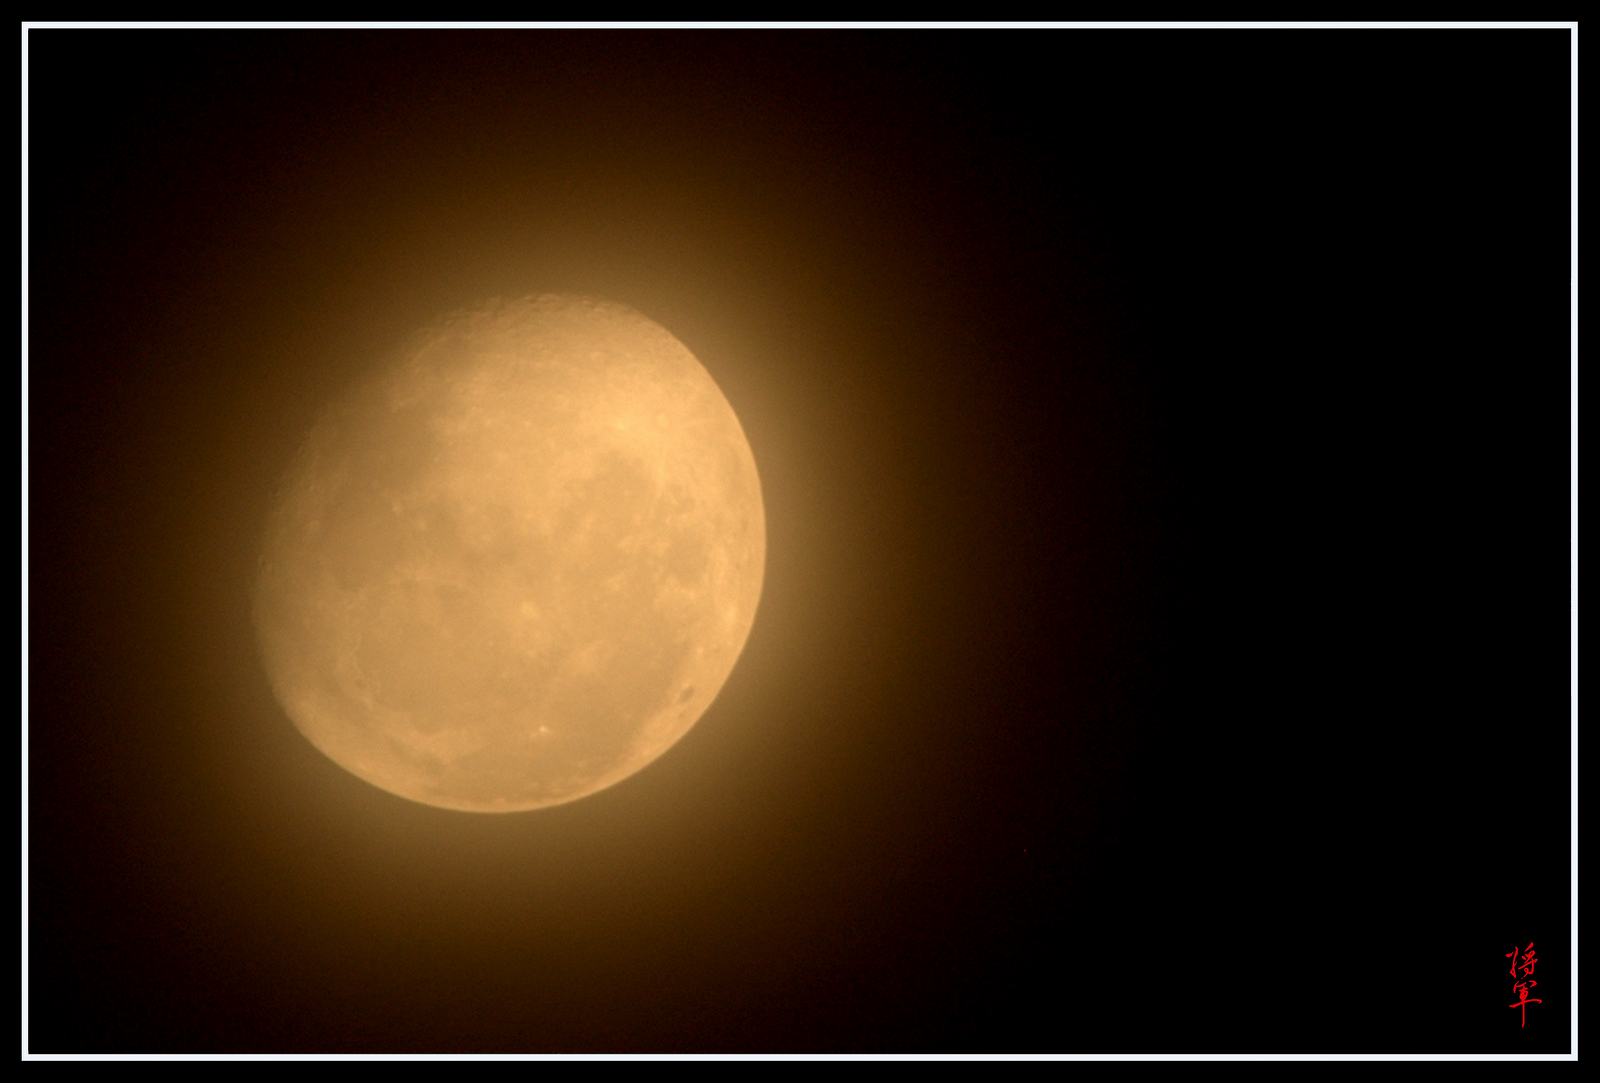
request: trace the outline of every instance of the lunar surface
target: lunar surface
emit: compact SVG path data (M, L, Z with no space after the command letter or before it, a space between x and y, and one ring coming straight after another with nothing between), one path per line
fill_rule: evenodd
M709 706L731 671L751 628L762 585L766 527L755 461L736 415L704 367L666 330L624 306L575 297L543 296L459 312L416 337L384 372L329 409L303 444L274 501L256 584L254 618L266 670L284 710L310 742L350 772L392 793L439 807L486 812L534 809L590 795L640 770L683 736Z

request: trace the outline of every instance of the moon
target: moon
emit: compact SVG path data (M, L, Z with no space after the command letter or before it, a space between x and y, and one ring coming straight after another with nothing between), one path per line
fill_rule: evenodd
M389 366L329 408L303 443L272 501L254 592L253 618L264 667L280 704L301 733L336 763L383 790L426 804L467 811L510 812L556 805L595 793L641 770L681 738L705 712L727 679L750 632L761 592L765 555L764 507L754 457L735 413L707 370L671 333L626 306L582 297L546 295L484 304L445 318L414 337Z

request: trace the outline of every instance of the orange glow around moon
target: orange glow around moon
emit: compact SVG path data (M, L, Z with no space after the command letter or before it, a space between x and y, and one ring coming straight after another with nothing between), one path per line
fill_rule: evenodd
M704 367L666 330L624 306L575 297L543 296L458 312L415 338L393 366L327 411L303 445L273 504L257 582L254 617L263 658L277 698L301 732L334 761L386 791L435 806L484 812L534 809L590 795L642 769L685 734L709 706L730 673L752 626L764 576L765 520L754 459L736 415Z

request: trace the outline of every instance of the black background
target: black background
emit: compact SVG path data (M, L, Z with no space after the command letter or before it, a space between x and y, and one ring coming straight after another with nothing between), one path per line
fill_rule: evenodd
M28 1047L35 1052L533 1051L870 1052L1560 1052L1569 1049L1569 37L1566 31L370 32L33 30L28 36ZM707 716L659 762L600 795L538 813L481 817L407 803L344 773L302 739L275 703L256 658L246 602L271 483L328 397L421 324L479 298L585 292L630 304L673 331L709 368L742 418L762 474L770 537L766 589L746 653ZM1543 1001L1519 1028L1505 952L1533 941Z

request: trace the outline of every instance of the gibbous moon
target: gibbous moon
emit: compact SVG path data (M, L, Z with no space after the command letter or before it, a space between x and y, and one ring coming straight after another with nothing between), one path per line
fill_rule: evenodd
M729 675L751 629L763 581L766 522L754 458L737 417L706 369L666 330L626 307L579 297L541 296L459 312L417 336L389 369L329 409L306 440L273 503L254 598L254 620L266 669L277 697L296 726L321 751L359 777L402 797L452 809L492 812L534 809L590 795L638 771L683 736L708 707Z

